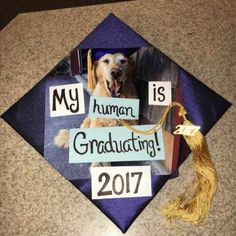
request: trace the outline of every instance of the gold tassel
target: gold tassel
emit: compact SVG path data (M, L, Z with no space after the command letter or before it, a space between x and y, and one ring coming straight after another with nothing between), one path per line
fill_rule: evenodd
M162 210L167 219L180 219L191 222L195 224L200 222L207 214L213 197L217 189L217 177L216 170L212 161L210 157L206 140L203 134L199 131L197 131L194 136L183 136L189 146L192 152L195 171L195 178L193 182L188 189L175 200L168 203ZM183 124L192 126L193 125L186 117L187 113L183 105L177 102L172 102L167 108L160 120L152 129L144 131L138 130L133 127L127 122L123 120L119 120L120 123L126 127L131 131L136 133L145 135L149 135L159 130L163 125L171 108L175 106L179 107L179 116L183 118Z
M175 200L169 202L162 210L167 219L180 219L191 222L195 224L200 222L207 214L213 197L217 189L217 177L216 170L212 161L209 154L207 143L205 138L199 130L194 136L184 136L184 137L192 152L195 171L195 178L193 182L186 191L182 194ZM184 125L193 125L187 118L184 122Z
M92 57L92 53L91 49L89 49L87 55L87 72L88 88L91 93L94 90L95 86L95 85L92 73L93 68Z

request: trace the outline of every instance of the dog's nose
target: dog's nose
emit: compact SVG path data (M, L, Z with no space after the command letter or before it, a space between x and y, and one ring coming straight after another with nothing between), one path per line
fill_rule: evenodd
M112 69L111 70L111 74L113 79L117 79L122 75L122 71L120 69L114 68Z

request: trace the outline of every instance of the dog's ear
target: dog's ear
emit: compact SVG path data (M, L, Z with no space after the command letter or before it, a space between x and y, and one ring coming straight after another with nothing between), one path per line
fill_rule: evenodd
M133 58L128 58L127 76L127 78L123 87L122 92L123 96L126 98L137 98L137 93L135 83L136 85L136 75L137 77L136 70L136 64Z
M135 83L136 77L136 64L133 58L129 57L128 60L128 69L127 73L128 77L128 80L130 80L130 82Z

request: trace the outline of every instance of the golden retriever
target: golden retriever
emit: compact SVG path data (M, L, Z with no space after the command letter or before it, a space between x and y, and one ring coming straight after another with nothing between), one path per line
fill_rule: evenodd
M98 60L94 62L93 66L92 75L92 81L94 85L94 89L92 95L97 96L113 97L128 98L137 98L137 95L135 85L134 86L135 76L134 72L135 70L135 64L132 58L128 57L121 53L117 53L113 54L106 54ZM118 126L119 124L116 119L104 118L98 118L88 117L84 119L81 125L81 128L100 127L105 127ZM69 131L65 129L61 129L56 137L55 137L54 141L57 146L65 148L68 148L69 144ZM136 124L136 121L133 121L132 124Z

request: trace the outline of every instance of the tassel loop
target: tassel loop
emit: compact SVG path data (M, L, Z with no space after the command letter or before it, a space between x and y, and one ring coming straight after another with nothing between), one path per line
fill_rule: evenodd
M187 120L185 115L187 114L187 113L184 107L181 103L176 102L172 102L166 109L162 116L161 117L158 123L152 128L148 130L144 131L143 130L139 130L131 126L128 121L122 120L118 120L118 122L124 126L132 132L136 133L137 134L146 135L150 135L156 132L163 127L164 124L167 118L169 111L174 107L178 107L179 109L179 113L178 113L180 117L183 117L183 120Z
M89 49L87 55L87 72L88 88L91 93L94 90L95 86L95 84L92 73L93 73L93 69L92 56L92 51L93 50Z
M181 105L179 108L179 110L178 115L183 118L183 121L186 121L187 120L186 116L187 112L184 107L184 106Z

